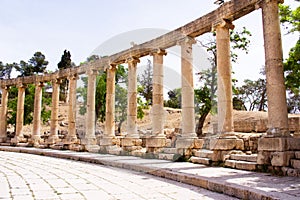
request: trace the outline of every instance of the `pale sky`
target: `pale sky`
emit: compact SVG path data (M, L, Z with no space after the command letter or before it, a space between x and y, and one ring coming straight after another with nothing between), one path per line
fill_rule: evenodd
M36 51L41 51L49 62L48 69L55 70L65 48L71 52L73 62L77 65L88 57L97 48L113 37L137 30L159 30L170 31L186 24L219 7L213 4L214 0L128 0L124 1L118 0L20 0L0 0L0 5L1 9L0 16L0 60L4 63L20 62L20 60L28 61ZM244 25L252 34L250 51L248 55L243 53L239 54L239 62L233 65L234 77L241 81L247 78L253 79L257 78L260 69L264 64L263 36L262 27L261 10L257 10L249 15L234 22L237 30L241 30ZM286 57L290 48L294 45L297 39L297 35L283 35L284 56ZM293 0L285 0L285 4L291 5L294 7L299 5ZM180 66L180 59L177 64L169 63L167 57L165 64L169 66L177 65ZM206 40L205 36L197 38L199 40Z

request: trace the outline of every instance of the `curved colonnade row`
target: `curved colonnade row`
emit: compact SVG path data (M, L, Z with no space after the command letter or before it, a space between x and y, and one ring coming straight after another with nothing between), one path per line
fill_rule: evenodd
M281 38L278 11L278 0L233 0L225 3L216 10L204 16L162 36L118 53L74 68L62 70L54 73L41 76L32 76L0 81L2 92L2 105L0 115L0 142L5 142L7 137L7 122L6 122L9 87L14 85L18 87L18 100L15 138L11 140L11 144L17 144L22 140L25 88L27 84L36 84L35 94L32 137L29 142L35 146L39 146L41 139L40 135L42 87L44 82L51 81L53 90L52 95L52 108L50 128L50 136L47 141L48 145L55 144L58 140L58 124L59 92L60 80L66 77L69 81L69 87L68 134L65 143L70 144L77 142L75 121L76 105L76 84L79 75L84 74L88 75L87 112L85 136L80 143L84 145L86 150L91 151L104 147L112 146L115 135L114 119L115 91L115 76L117 64L128 63L128 94L127 135L121 141L123 147L136 147L140 141L136 123L137 119L137 76L136 71L139 58L148 55L153 55L153 109L152 134L146 140L147 151L152 152L166 145L166 139L163 130L164 125L162 120L163 112L163 58L166 54L166 49L176 45L181 45L182 119L182 132L176 143L176 148L189 148L197 137L195 129L193 75L192 58L192 45L196 42L194 38L212 30L216 30L217 52L218 87L218 131L223 138L227 134L233 132L231 71L230 54L230 39L229 30L234 28L233 21L257 9L262 9L265 50L269 120L269 135L276 137L288 136L288 120L283 71ZM95 89L96 77L99 70L107 70L106 116L104 136L100 143L100 147L96 144L95 129Z

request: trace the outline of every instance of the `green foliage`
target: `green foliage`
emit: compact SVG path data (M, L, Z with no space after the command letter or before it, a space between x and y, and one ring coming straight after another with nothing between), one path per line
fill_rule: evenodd
M138 92L141 96L145 98L146 102L151 105L152 103L153 84L153 69L151 61L148 58L147 62L147 66L143 73L139 76L138 77L138 84L139 82Z
M17 65L17 63L7 64L5 64L0 61L0 79L10 79L11 77L11 75L12 69L16 67Z
M59 70L70 68L74 66L72 63L71 56L70 52L66 50L64 50L64 52L62 56L61 55L61 60L57 65ZM62 101L66 101L68 89L68 85L69 83L68 79L63 79L60 85L60 100Z
M288 34L289 33L299 32L300 30L300 8L299 6L294 10L291 9L290 6L280 4L279 7L280 22L281 22L284 27Z
M163 102L165 107L176 108L181 108L181 88L175 88L177 89L170 90L168 93L168 100Z
M97 76L96 83L96 96L95 94L96 102L96 106L95 110L96 114L96 118L103 122L105 121L106 103L106 76L107 78L106 71L99 76Z
M46 72L46 68L48 64L48 61L45 60L45 55L44 55L40 52L36 52L31 59L30 58L27 64L24 60L20 61L19 65L14 65L15 69L20 73L19 77L30 76L36 74L43 74Z

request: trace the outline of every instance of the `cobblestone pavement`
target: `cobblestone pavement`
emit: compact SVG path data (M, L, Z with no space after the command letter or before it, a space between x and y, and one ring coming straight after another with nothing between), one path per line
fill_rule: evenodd
M83 162L28 154L0 151L0 199L21 200L43 199L44 200L68 199L72 200L83 199L128 199L132 200L137 199L223 199L233 199L235 198L216 193L197 187L157 177L141 172L132 171L123 169Z

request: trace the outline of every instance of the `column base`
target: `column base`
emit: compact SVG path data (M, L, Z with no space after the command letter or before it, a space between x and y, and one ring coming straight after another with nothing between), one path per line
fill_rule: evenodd
M84 150L90 152L95 153L99 153L100 147L101 146L97 145L97 139L95 138L83 138L82 140L81 138L81 144L84 146Z
M10 143L13 145L17 145L19 143L23 143L27 142L23 135L21 136L16 136L13 138L12 138Z
M78 144L79 142L79 141L76 136L67 136L63 141L63 143L68 145L73 144Z
M291 135L289 131L289 130L282 129L278 128L270 128L267 130L266 137L290 137Z
M2 136L1 138L0 136L0 143L6 143L7 141L7 137L6 136Z
M137 146L141 146L142 144L142 140L140 138L136 138L126 137L124 138L122 138L121 141L121 146L124 147Z
M58 135L51 135L53 136L48 136L50 137L46 140L46 144L48 145L52 145L55 144L59 142L59 138Z
M166 146L166 139L165 137L161 137L153 136L154 137L146 138L146 152L149 153L156 153L160 152L160 150Z
M39 147L41 143L42 145L44 143L40 136L32 136L28 141L28 145L36 147Z

